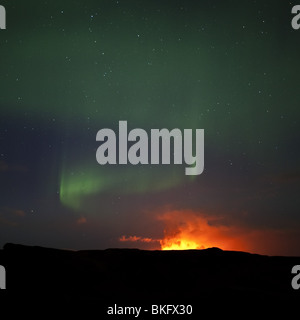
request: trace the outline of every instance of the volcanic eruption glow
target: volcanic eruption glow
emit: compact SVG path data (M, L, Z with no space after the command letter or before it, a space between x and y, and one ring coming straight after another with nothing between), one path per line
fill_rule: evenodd
M162 250L180 250L197 249L201 249L205 247L203 246L199 247L199 244L193 241L182 239L171 239L169 240L162 240L160 241Z
M225 220L221 215L213 216L190 210L166 210L161 213L155 215L155 219L162 222L163 232L163 236L158 238L138 236L121 236L118 241L125 243L140 243L139 247L144 247L147 243L147 249L176 250L204 249L212 247L217 247L224 250L243 251L265 254L271 252L272 248L280 247L280 244L284 243L285 233L270 229L256 229L234 223L234 221Z
M145 238L140 236L123 236L119 238L119 242L128 242L153 243L156 249L159 243L161 250L178 250L201 249L212 247L218 247L227 250L246 250L245 242L242 238L243 231L238 228L232 226L230 227L220 223L220 218L208 218L200 213L187 210L170 210L172 211L167 211L162 214L157 215L157 219L163 223L164 229L164 234L162 238L158 239L153 239L149 237Z
M216 225L217 221L213 219L209 220L191 211L169 211L158 217L158 219L163 221L165 225L164 236L160 241L161 249L164 250L176 250L199 249L203 249L215 246L223 248L227 247L230 242L233 246L233 241L229 239L228 228L224 226Z

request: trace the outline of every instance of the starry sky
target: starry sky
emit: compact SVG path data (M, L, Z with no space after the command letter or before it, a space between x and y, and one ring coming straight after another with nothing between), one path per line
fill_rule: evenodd
M102 249L112 247L137 247L143 249L158 249L173 239L189 240L201 248L215 245L224 249L281 255L300 255L299 184L300 180L299 87L299 68L300 31L293 30L291 25L293 1L188 0L138 0L12 1L1 0L7 12L7 29L0 32L0 247L9 242L72 249ZM205 153L204 172L198 176L185 176L184 165L99 165L96 160L97 141L96 134L101 128L110 128L118 132L119 120L127 120L129 129L142 128L148 131L153 128L205 129Z

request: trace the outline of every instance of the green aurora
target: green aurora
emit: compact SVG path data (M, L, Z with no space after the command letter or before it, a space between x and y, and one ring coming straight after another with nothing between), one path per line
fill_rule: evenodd
M299 63L300 33L291 28L291 5L285 1L264 1L263 6L260 2L231 0L175 1L121 1L102 0L52 2L47 1L17 2L2 0L8 14L7 30L0 33L1 135L0 173L7 176L1 177L2 207L24 208L24 212L51 212L48 216L50 220L65 213L88 217L93 211L87 205L90 199L98 200L99 212L113 216L115 210L108 201L110 194L132 200L117 211L124 215L136 211L135 202L145 201L144 207L154 204L175 206L210 212L223 211L241 219L245 224L266 225L269 220L278 228L285 223L297 225L298 194L288 183L294 183L299 171ZM184 165L99 165L96 160L97 141L96 134L102 127L116 130L119 120L128 120L128 128L156 129L205 129L204 148L205 152L204 173L198 176L185 176Z

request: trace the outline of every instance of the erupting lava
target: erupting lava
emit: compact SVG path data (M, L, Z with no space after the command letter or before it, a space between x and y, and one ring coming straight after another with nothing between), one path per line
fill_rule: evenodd
M164 238L160 240L161 250L178 250L199 249L203 249L209 247L216 246L216 234L211 232L216 228L212 226L209 226L207 221L203 218L198 216L191 212L172 211L164 214L159 217L159 220L163 220L165 223ZM219 246L222 245L219 241ZM213 233L215 234L213 237Z
M208 218L190 210L183 210L175 211L167 211L156 218L164 223L164 235L162 239L155 239L132 236L127 237L123 236L118 240L122 242L142 242L153 243L157 249L157 244L160 244L161 250L178 250L201 249L212 247L218 247L225 250L245 250L245 244L242 238L242 230L239 229L232 226L230 227L226 226L220 222L220 218L218 219L212 217Z
M282 239L285 239L285 233L270 229L253 229L233 223L233 221L227 220L220 216L205 215L205 214L191 210L166 210L165 212L154 215L155 219L161 221L163 225L164 231L163 237L159 238L155 238L139 236L123 236L119 238L119 242L136 242L140 243L140 247L149 249L174 250L204 249L212 247L218 247L224 250L242 251L253 252L263 254L268 254L271 252L277 253L277 249L283 243Z
M235 226L231 226L225 225L221 218L212 216L208 217L203 214L189 210L171 210L173 211L168 211L158 216L159 220L163 221L165 226L164 231L164 237L160 241L161 250L176 250L203 249L213 247L218 247L224 250L237 250L244 251L247 247L245 240L243 237L243 230Z
M160 240L161 248L163 250L179 250L198 249L202 249L206 247L202 246L200 247L196 242L188 240L182 239L177 239L179 240L173 239L171 240Z

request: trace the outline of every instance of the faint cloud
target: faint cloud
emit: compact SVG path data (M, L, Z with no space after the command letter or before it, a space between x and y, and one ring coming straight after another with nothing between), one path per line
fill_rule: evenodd
M14 227L18 225L19 218L24 217L26 214L24 210L7 207L3 207L1 208L0 209L0 224Z
M20 209L17 209L8 207L4 207L0 209L0 215L10 216L14 216L23 217L26 215L24 211Z
M17 225L17 223L7 219L4 217L3 218L0 214L0 225L10 226L12 227L16 227Z
M273 181L279 183L288 183L299 182L300 180L300 172L288 172L277 175L273 179Z
M0 172L27 172L28 170L25 166L19 165L13 165L9 164L4 161L0 161Z
M155 239L147 238L136 236L129 236L127 237L123 235L123 236L119 238L119 241L122 242L144 242L148 243L153 242L159 242L160 240Z
M0 161L0 172L7 172L8 170L8 166L4 161Z
M77 225L81 225L87 223L87 219L85 217L81 217L77 219L76 222Z
M25 212L22 210L15 209L14 211L12 208L11 213L13 214L20 217L24 217L25 216Z

